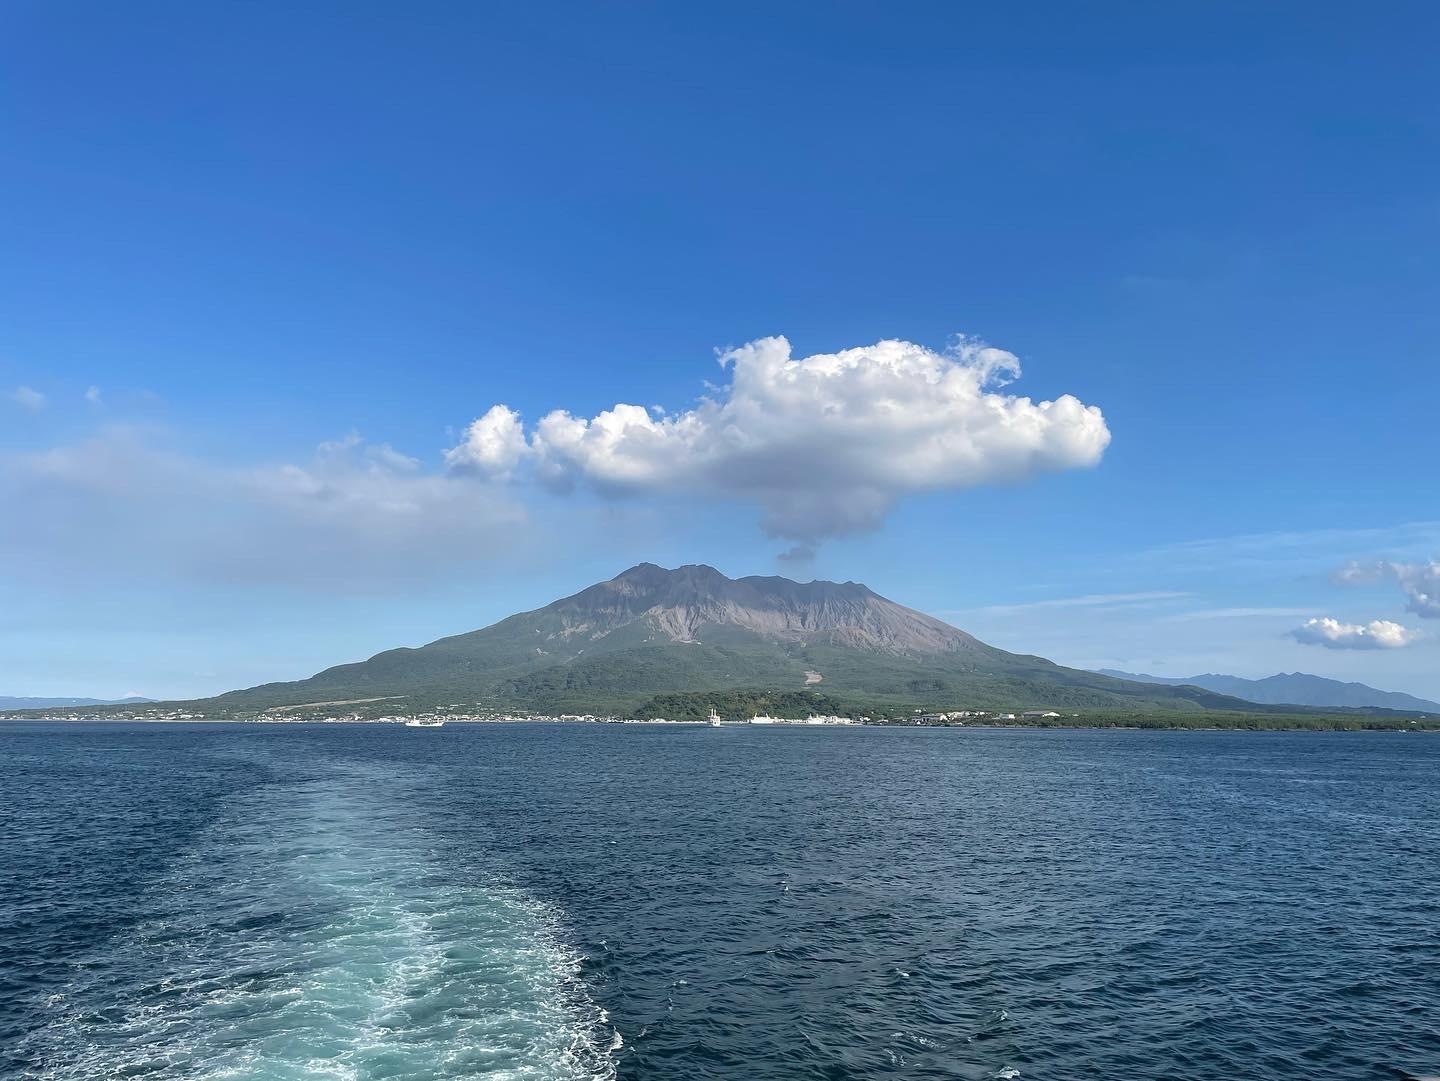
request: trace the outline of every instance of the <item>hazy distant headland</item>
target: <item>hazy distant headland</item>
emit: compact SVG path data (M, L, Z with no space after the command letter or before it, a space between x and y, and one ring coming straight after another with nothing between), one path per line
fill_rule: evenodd
M100 699L80 697L32 697L0 695L0 711L25 710L39 710L72 707L103 706L133 706L148 703L153 699L135 696L118 699Z
M1134 681L1170 685L1188 684L1256 703L1269 704L1286 704L1326 708L1370 708L1440 714L1440 703L1399 692L1384 691L1356 682L1345 682L1302 673L1281 673L1261 679L1248 679L1236 676L1210 673L1188 677L1166 677L1134 674L1110 669L1099 669L1101 674Z

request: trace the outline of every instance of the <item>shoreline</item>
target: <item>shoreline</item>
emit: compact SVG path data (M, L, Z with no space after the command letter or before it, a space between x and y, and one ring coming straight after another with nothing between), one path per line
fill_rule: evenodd
M587 719L544 717L485 718L447 718L441 727L474 727L520 725L675 728L711 728L749 730L920 729L975 731L1170 731L1208 733L1360 733L1440 734L1440 719L1399 719L1378 723L1329 723L1289 724L1236 722L1231 724L1137 723L1097 720L1091 723L959 723L947 724L892 722L807 723L803 720L782 720L761 724L731 720L714 727L705 721L637 719ZM357 727L406 727L406 717L366 718L297 718L275 719L252 717L210 718L186 718L17 716L0 713L0 728L7 724L41 723L58 725L101 724L159 726L210 725ZM1326 723L1331 719L1319 715L1312 719Z

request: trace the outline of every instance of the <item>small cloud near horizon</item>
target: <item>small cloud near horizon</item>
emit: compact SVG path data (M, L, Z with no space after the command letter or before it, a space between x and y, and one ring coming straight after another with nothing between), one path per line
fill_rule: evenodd
M1367 650L1403 648L1414 643L1420 637L1418 633L1395 622L1386 620L1373 620L1363 624L1347 623L1328 617L1310 619L1291 632L1291 637L1303 644L1333 649Z
M39 411L45 408L47 404L47 397L42 393L28 386L21 385L8 394L9 399L21 407L33 412Z

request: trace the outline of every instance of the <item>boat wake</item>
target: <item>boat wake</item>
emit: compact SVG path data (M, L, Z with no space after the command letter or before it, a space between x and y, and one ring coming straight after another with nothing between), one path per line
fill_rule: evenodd
M143 917L80 962L73 982L50 1002L51 1019L24 1048L35 1077L65 1079L129 1076L225 1079L418 1079L479 1077L513 1079L613 1078L617 1035L584 991L578 956L563 943L558 913L498 877L482 882L444 857L403 795L404 777L376 769L347 769L267 787L239 798L148 892Z

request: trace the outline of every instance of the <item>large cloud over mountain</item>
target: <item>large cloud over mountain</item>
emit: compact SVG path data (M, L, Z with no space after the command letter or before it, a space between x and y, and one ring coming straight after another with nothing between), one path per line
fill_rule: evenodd
M561 488L583 481L604 494L658 494L729 498L758 504L767 533L806 542L877 527L897 500L908 493L1023 480L1039 472L1094 466L1112 438L1100 410L1068 395L1040 402L1001 391L1021 373L1018 359L1011 353L963 338L943 353L898 340L796 359L786 338L771 336L726 352L719 358L732 380L692 409L676 414L623 403L587 419L559 409L542 417L527 435L519 416L503 405L492 408L469 427L462 442L446 454L452 468L492 477L508 476L525 460L542 480Z

